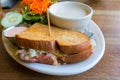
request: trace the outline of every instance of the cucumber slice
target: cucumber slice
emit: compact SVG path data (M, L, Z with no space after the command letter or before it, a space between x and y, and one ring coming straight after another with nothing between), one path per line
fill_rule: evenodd
M3 19L1 21L1 25L5 28L11 27L12 26L17 25L21 23L23 19L22 14L18 12L10 12L8 13L7 13Z
M11 14L15 12L8 12L8 14L7 12L5 16L9 16L7 15Z

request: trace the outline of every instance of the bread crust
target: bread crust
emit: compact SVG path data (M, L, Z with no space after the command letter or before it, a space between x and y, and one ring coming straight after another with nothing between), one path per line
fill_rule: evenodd
M91 40L87 41L81 44L73 45L61 45L58 43L61 50L62 51L67 54L75 53L79 53L84 50L90 47L91 46L90 41Z
M21 38L17 35L16 36L15 40L16 38L16 44L20 47L30 48L28 49L32 48L30 49L42 50L50 52L54 52L56 49L56 44L55 40L48 41L46 40L33 40Z
M88 58L92 53L92 47L90 47L90 48L79 53L78 53L71 55L65 56L60 59L64 60L62 61L68 64L70 63L74 63L82 61Z

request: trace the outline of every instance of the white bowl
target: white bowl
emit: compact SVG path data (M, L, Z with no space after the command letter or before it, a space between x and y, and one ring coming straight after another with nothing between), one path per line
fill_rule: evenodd
M59 27L70 29L74 30L83 31L85 27L87 27L90 22L91 18L93 14L93 9L87 5L79 2L71 1L62 1L64 2L59 2L50 6L49 9L51 23Z

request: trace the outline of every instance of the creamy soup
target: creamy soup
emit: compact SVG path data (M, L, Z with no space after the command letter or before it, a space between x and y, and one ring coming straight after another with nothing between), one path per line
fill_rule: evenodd
M88 13L86 10L78 5L67 5L65 6L59 7L54 10L53 13L57 16L67 18L77 18L86 16Z

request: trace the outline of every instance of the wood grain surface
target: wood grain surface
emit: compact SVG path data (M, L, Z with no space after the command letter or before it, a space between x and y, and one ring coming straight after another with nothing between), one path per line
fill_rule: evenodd
M6 51L3 45L1 37L2 28L0 26L0 80L120 80L120 43L120 0L76 0L74 1L79 1L87 4L91 6L94 10L94 14L92 19L96 22L102 31L104 35L106 44L105 53L103 57L97 65L91 69L86 72L77 75L69 76L52 76L39 73L35 72L24 67L19 64L10 57ZM19 4L17 4L12 10L17 9L19 8ZM9 10L4 10L4 12L11 11ZM61 1L65 1L63 0L58 0Z

